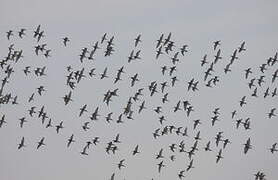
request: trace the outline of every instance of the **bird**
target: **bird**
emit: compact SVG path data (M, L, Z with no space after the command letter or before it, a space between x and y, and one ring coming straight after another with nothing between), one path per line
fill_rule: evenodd
M193 159L192 159L187 167L186 171L188 171L193 168L194 168L193 165Z
M272 108L268 114L268 117L269 119L273 117L273 116L277 116L276 115L274 112L276 111L276 108Z
M106 67L103 72L101 75L100 73L101 77L100 79L107 78L108 78L107 73L107 67Z
M240 102L240 107L241 107L246 104L246 96L243 96L239 102Z
M120 134L118 133L113 141L115 143L121 143L120 139L119 141L120 137L119 139Z
M118 168L120 171L122 167L124 167L126 166L122 163L124 163L125 159L124 159L120 160L120 162L118 164Z
M216 163L220 162L218 161L223 158L222 155L222 149L220 149L216 157L217 157L216 162Z
M40 141L38 142L37 149L41 148L40 147L45 145L44 141L45 137L42 137Z
M278 149L276 149L277 143L276 143L272 144L272 145L270 149L270 151L273 155L273 153L278 151Z
M158 167L158 172L160 173L162 168L166 166L163 164L163 159L158 165L157 163Z
M238 51L239 53L243 51L247 51L246 50L244 46L245 46L245 41L243 41L240 46L239 48L238 46Z
M46 128L52 127L52 123L51 125L52 119L50 118L47 125L46 124Z
M74 135L72 134L68 140L67 147L68 147L74 142L76 141L73 139Z
M225 148L226 147L228 143L232 143L228 140L230 139L224 139L226 140L222 140L224 141L223 148L224 150Z
M25 28L21 28L19 32L18 30L18 34L20 38L24 38L22 37L27 34L24 32L27 30Z
M92 120L98 120L98 116L100 116L98 112L99 111L99 107L98 106L92 114L90 118Z
M41 25L38 25L35 31L34 32L33 38L34 37L35 38L39 35L40 31L40 29Z
M95 137L92 141L94 145L97 145L99 142L100 137L99 139L99 137Z
M182 55L184 56L187 51L188 53L187 47L189 46L187 45L183 45L180 49Z
M80 153L83 155L88 155L87 151L87 147L86 145Z
M86 131L89 129L90 129L88 125L89 125L90 122L86 121L88 122L84 122L84 124L82 126L83 130Z
M245 79L248 79L250 73L251 74L252 73L251 68L249 68L245 70Z
M161 148L159 152L156 156L156 159L164 158L163 154L161 153L163 153L163 149Z
M25 119L27 118L23 117L19 119L20 123L20 127L23 128L23 124L28 121Z
M212 151L210 148L210 140L206 145L205 149L204 147L205 151Z
M219 40L215 41L214 44L213 49L216 50L216 49L220 44L221 41Z
M221 52L221 49L220 49L216 52L218 53L214 56L215 58L213 64L216 64L220 58L221 59L223 58L220 56Z
M25 139L26 138L22 137L20 143L18 145L18 149L20 149L27 146L24 144L25 140Z
M55 126L56 128L57 135L59 133L60 129L64 128L63 123L63 121L62 121L57 125Z
M87 104L86 104L80 108L79 118L80 117L81 117L84 112L87 112L86 108L87 106Z
M251 141L249 137L244 145L244 153L245 155L248 151L248 150L252 148Z
M106 33L102 36L101 41L101 45L106 39L107 41L107 33Z
M139 107L138 113L141 113L143 109L146 109L145 105L145 101L143 101Z
M158 59L161 54L163 54L162 50L162 46L160 46L158 50L156 52L156 59Z
M7 39L10 40L10 37L13 36L13 31L12 30L8 30L10 31L6 32L7 36Z
M235 55L237 55L237 50L236 48L231 56L230 64L233 64L234 60L239 58Z
M139 34L135 39L135 47L137 47L138 43L143 41L139 38L141 38L141 34Z
M185 177L184 174L185 170L181 170L178 174L179 179L181 179Z
M68 37L64 37L63 39L63 43L66 48L68 42L70 41Z
M131 87L133 87L134 86L136 81L139 81L138 77L138 73L135 74L135 75L131 77L132 81L131 82Z

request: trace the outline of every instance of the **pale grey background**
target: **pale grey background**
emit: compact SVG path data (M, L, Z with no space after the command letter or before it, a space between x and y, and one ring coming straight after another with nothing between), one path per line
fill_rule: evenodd
M5 114L8 124L0 129L0 179L7 180L24 179L28 180L43 179L47 180L76 179L109 179L112 173L116 172L116 179L130 179L139 180L155 178L163 180L178 179L177 173L188 165L189 161L186 155L177 153L177 160L171 163L168 157L172 154L168 149L169 143L177 143L184 139L188 150L194 142L192 138L198 130L193 131L191 120L199 118L203 121L199 128L202 139L198 147L202 148L208 140L212 141L212 152L199 151L194 158L195 168L185 174L185 179L254 179L253 174L260 170L266 173L268 179L277 179L278 154L271 154L268 149L273 143L278 141L277 126L277 117L269 120L266 113L272 108L277 106L277 98L251 98L243 72L248 67L252 67L256 78L260 75L258 67L277 51L277 5L277 1L239 1L184 1L180 0L166 1L129 1L125 0L111 1L90 0L76 1L0 0L0 52L1 58L6 56L8 46L13 42L16 48L24 50L24 58L14 66L15 72L5 90L19 96L19 106L1 106L0 115ZM151 110L161 103L161 93L150 98L146 87L152 81L162 82L171 80L169 76L161 76L160 68L163 64L171 65L169 58L161 57L159 61L155 60L155 42L163 32L167 35L170 31L177 46L189 44L189 52L178 65L178 81L175 88L169 89L170 102L162 109L168 120L165 125L188 126L190 138L181 138L173 135L154 140L151 133L159 127L158 116ZM186 83L192 78L202 81L205 68L200 68L200 60L206 52L211 62L215 53L212 49L214 40L220 40L223 58L216 67L216 74L222 76L221 81L216 88L208 89L200 83L200 91L195 93L186 91ZM76 69L96 67L99 75L107 65L109 78L101 81L97 78L84 78L73 92L74 102L65 107L61 98L70 90L65 86L66 66L71 65ZM120 126L115 123L109 125L102 121L108 112L113 111L115 120L129 98L141 87L145 88L143 98L148 109L140 115L134 114L135 121L128 121ZM94 63L88 62L81 64L78 58L81 48L92 46L106 31L109 37L115 35L115 55L104 59L101 49L97 54L97 59ZM63 119L65 127L58 136L54 129L45 129L37 118L29 118L27 110L33 105L38 107L45 106L55 125ZM51 50L52 57L47 60L40 56L35 56L33 48L37 43L31 36L39 23L46 34L41 43L46 42ZM223 153L224 158L218 164L214 163L219 149L214 146L214 137L218 131L224 131L224 136L233 141ZM240 59L232 66L232 73L224 76L223 69L234 49L238 47L242 41L246 41L247 51L239 55ZM195 111L189 119L185 117L183 112L172 113L172 109L179 99L187 99L194 105ZM137 48L142 50L142 60L127 65L127 57L133 48L134 38L141 33L143 42ZM235 122L231 120L230 111L238 109L238 117L246 118L251 117L251 131L235 130ZM96 106L100 106L101 121L92 124L88 133L81 130L81 124L86 121ZM113 139L120 132L123 143L119 145L120 151L115 155L108 156L104 151L107 142ZM36 78L33 73L26 78L21 70L28 65L38 67L47 66L47 77ZM89 150L89 157L84 157L79 154L86 141L96 136L101 136L101 143ZM103 93L118 86L120 97L116 97L108 108L102 103ZM155 155L163 147L168 158L164 160L166 167L158 175ZM45 85L47 92L32 103L26 103L29 96L39 85ZM13 36L9 42L6 38L6 31L11 30L17 31L21 28L27 28L27 36L20 40L18 36ZM211 129L211 110L220 106L221 120ZM124 64L126 72L123 76L124 81L111 86L117 70ZM243 155L243 145L249 136L254 147L247 155ZM277 83L271 85L270 78L277 65L266 72L268 82L259 92L270 86L272 90ZM130 79L135 73L139 73L140 82L130 90ZM77 142L67 149L66 145L67 139L74 132ZM27 148L17 151L17 145L23 135L26 139ZM42 136L46 137L46 146L36 151L36 144ZM78 118L79 108L87 103L89 112ZM140 145L142 153L132 158L131 153L136 144ZM26 116L28 121L23 129L19 129L18 118ZM243 95L247 95L247 106L240 109L238 102ZM127 167L119 171L116 166L120 159L125 159ZM60 39L67 35L71 40L68 47L64 48ZM138 108L139 102L133 105Z

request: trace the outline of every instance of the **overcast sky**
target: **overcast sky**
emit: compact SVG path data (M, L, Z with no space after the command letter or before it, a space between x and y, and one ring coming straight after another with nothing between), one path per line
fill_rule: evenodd
M194 144L194 137L199 130L201 139L198 145L199 150L194 157L194 168L184 173L186 179L254 179L254 174L258 171L265 172L267 180L278 178L278 152L271 154L269 149L278 139L277 129L278 125L278 116L268 119L267 114L271 108L278 108L277 97L261 97L268 86L272 92L277 85L277 80L271 84L271 76L277 68L277 63L263 74L259 71L259 66L276 53L278 44L277 1L258 1L250 0L218 1L160 0L148 1L120 0L116 1L100 0L83 0L79 1L63 0L59 1L51 0L46 1L34 0L0 0L0 59L6 58L9 44L13 44L16 50L23 50L23 58L17 63L10 63L14 70L3 92L18 96L18 105L9 104L0 106L0 118L5 113L7 123L0 128L0 179L6 180L27 179L55 180L92 179L96 180L109 179L114 172L115 179L138 180L161 180L178 179L178 173L186 168L190 161L186 153L170 152L169 145L184 140L186 151ZM179 54L180 61L174 74L178 79L174 87L166 87L170 101L164 105L161 101L163 94L160 90L160 83L166 81L171 85L171 76L161 74L161 67L165 65L169 67L173 66L170 58L184 44L188 45L188 52L183 56ZM214 76L219 76L220 82L213 88L205 87L204 73L209 66L201 67L200 62L206 53L209 62L213 62L215 53L212 43L217 40L221 40L220 46L222 59L215 66ZM83 47L91 49L94 43L100 40L105 32L110 39L114 35L114 54L104 58L105 43L97 52L93 62L86 60L80 64L79 55ZM85 67L85 76L73 91L72 102L65 106L62 97L71 90L66 84L67 68L70 64L75 72ZM29 116L28 109L35 105L38 112L42 105L55 126L63 120L65 128L57 135L54 128L46 129L36 114L33 118ZM167 56L163 54L158 60L155 59L156 49L156 41L162 33L166 36L171 32L175 44L174 51ZM124 118L124 124L115 123L130 97L140 88L144 88L143 94L137 102L133 102L134 121ZM152 132L167 125L188 127L189 137L178 136L174 134L153 139ZM216 164L216 156L221 147L215 147L215 136L220 131L224 131L223 136L231 141L223 151L223 158ZM258 90L258 98L250 97L253 91L248 89L248 83L252 77L258 79L261 75L265 75L265 83ZM194 107L194 112L187 118L184 111L173 112L173 108L179 100L188 100ZM247 50L237 55L239 59L231 66L232 72L224 74L224 69L234 51L244 41ZM117 153L108 155L105 151L106 144L119 133L121 142ZM47 42L47 49L51 49L51 57L46 59L43 55L35 56L34 46ZM90 123L90 129L85 132L81 127L89 118L97 106L99 109L99 121ZM119 96L113 98L109 106L102 102L105 92L119 87ZM235 129L235 120L249 117L251 122L251 130ZM87 141L97 136L101 137L98 146L91 146L86 157L80 154ZM164 159L165 168L159 173L155 156L162 147L164 151ZM46 34L38 44L33 37L33 32L39 24ZM126 63L131 50L141 50L141 60ZM198 82L199 92L187 91L187 83L193 78ZM212 128L211 123L212 111L216 108L220 108L220 119ZM153 81L158 81L158 93L151 97L147 86ZM34 68L46 66L46 77L35 77ZM118 69L124 65L123 81L113 84ZM250 136L253 147L247 154L243 153L244 144ZM111 111L114 120L111 124L105 123L105 116ZM25 137L26 147L18 151L17 147L22 137ZM17 33L22 28L27 28L26 36L20 40ZM244 77L244 70L250 67L253 72L247 81ZM76 141L67 149L67 140L73 133ZM42 84L46 90L42 96L37 95L36 89ZM134 39L141 33L142 43L134 48ZM243 96L247 96L247 105L241 108L238 103ZM139 81L131 88L131 76L138 74ZM79 117L79 109L86 103L88 112ZM44 136L46 146L36 149L37 143ZM145 100L147 109L138 114L138 107ZM19 119L25 116L27 121L23 128L19 128ZM194 119L200 119L202 123L193 131L193 123ZM139 144L140 154L132 157L132 150ZM22 70L27 66L31 66L31 74L25 76ZM14 30L14 36L8 41L5 34L10 30ZM100 75L107 66L107 78L100 81ZM63 39L66 35L70 40L68 47L63 47ZM91 78L88 73L91 68L96 68L96 76ZM117 165L124 158L126 167L119 170ZM203 149L210 140L212 152L207 152ZM162 106L162 114L157 114L152 110L158 106ZM163 114L167 120L162 126L158 120ZM28 98L35 91L35 100L29 103ZM238 110L235 119L231 118L232 110ZM177 156L175 162L170 160L171 155ZM5 77L3 70L0 71L1 79Z

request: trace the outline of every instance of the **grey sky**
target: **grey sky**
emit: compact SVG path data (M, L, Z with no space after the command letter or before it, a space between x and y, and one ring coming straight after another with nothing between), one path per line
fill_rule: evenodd
M18 63L12 65L15 71L4 91L18 95L19 105L0 105L0 117L5 113L7 122L0 130L0 179L6 180L27 179L31 180L92 179L96 180L109 179L112 173L116 174L115 179L146 180L153 178L157 180L178 179L178 172L186 168L190 161L186 154L170 152L168 145L185 140L187 150L193 145L196 133L200 130L202 139L198 145L200 149L194 157L194 168L185 174L185 179L254 179L253 174L260 170L265 173L268 180L277 178L278 153L270 154L269 149L273 143L278 142L278 116L268 120L267 114L271 108L278 108L277 97L264 99L261 95L269 85L272 91L277 85L277 81L271 84L271 75L277 68L277 64L265 72L266 82L259 91L260 98L251 98L247 84L249 80L244 80L244 69L251 67L253 71L252 78L258 78L261 74L258 67L277 52L278 37L277 10L278 1L237 1L184 1L180 0L166 1L144 1L124 0L112 1L90 0L76 1L0 0L0 59L7 55L9 44L14 43L16 49L23 49L23 57ZM161 99L163 95L160 91L151 98L147 87L151 81L163 82L171 80L169 75L161 76L160 67L164 65L172 66L171 60L166 56L155 59L155 44L161 33L167 34L172 31L172 39L175 43L177 49L187 43L189 51L184 57L180 55L180 61L177 65L178 70L175 74L179 80L174 88L165 88L169 95L169 103L163 105L162 114L156 114L153 110L157 105L162 105ZM83 47L91 47L105 33L115 37L115 53L110 57L103 57L104 46L96 55L96 61L80 63L78 55ZM221 40L222 59L216 66L215 74L220 76L220 83L212 89L205 87L203 80L205 68L199 65L204 54L208 54L208 61L214 60L213 42L217 40ZM147 109L140 114L134 113L134 121L124 119L125 123L119 124L112 122L110 126L104 119L109 112L113 112L114 121L122 111L130 96L134 95L139 88L144 88L143 95L133 106L136 112L141 102L145 99ZM71 90L65 85L68 65L72 66L74 71L85 67L86 78L82 79L73 92L73 102L65 107L62 97ZM188 127L189 138L173 135L163 136L155 140L152 136L154 130L161 127L157 119L163 114L168 119L163 126L170 125ZM63 120L65 128L57 135L54 129L46 129L37 118L31 118L27 111L32 106L36 106L38 111L43 104L54 125ZM40 24L46 35L39 44L46 43L52 51L49 59L34 54L34 46L38 44L32 37L34 29ZM224 137L230 139L232 143L222 152L224 157L217 165L215 162L217 153L220 148L215 146L214 136L220 131L224 131ZM223 70L233 52L245 40L247 51L243 52L232 66L232 72L225 75ZM134 39L138 34L142 34L142 42L136 49L142 51L142 60L127 63L127 58L134 47ZM195 110L188 119L183 110L173 114L173 108L179 100L190 100ZM242 128L236 129L234 120L231 119L231 112L236 109L238 113L237 118L251 118L251 130L247 131ZM120 132L121 142L118 153L108 156L105 151L106 144L113 139ZM28 65L33 69L37 67L47 66L47 77L36 77L33 72L27 78L21 70ZM98 105L100 109L100 121L90 123L90 130L84 132L81 127ZM89 155L84 157L80 153L86 142L96 136L100 136L100 145L91 147L88 151ZM119 97L114 97L108 108L102 101L104 92L119 88ZM161 161L154 159L160 148L164 149L166 167L158 174L157 164ZM5 33L11 29L15 34L21 28L27 28L27 36L21 39L16 35L8 41ZM41 96L36 95L34 102L28 104L27 99L40 85L44 85L47 91ZM198 92L187 91L187 82L193 78L200 81ZM213 110L220 106L220 120L212 128L210 119ZM117 71L121 66L125 66L125 73L121 82L113 84ZM243 145L250 136L253 147L245 156L243 152ZM137 72L140 80L134 87L130 89L130 78ZM70 148L66 147L67 140L71 134L75 135L76 142ZM78 118L79 109L83 104L88 104L88 112ZM18 150L17 145L23 135L26 139L26 148ZM44 135L46 146L37 151L36 144ZM100 81L99 74L108 66L108 78ZM18 119L24 116L28 119L24 128L19 128ZM247 95L247 106L239 108L239 99ZM202 124L194 132L192 120L201 119ZM138 155L132 157L131 152L138 143L141 151ZM70 39L69 46L64 48L61 39L67 35ZM212 152L206 152L202 149L209 140L212 145ZM118 171L117 164L121 159L125 159L126 167ZM97 77L90 78L87 72L95 66ZM171 154L176 154L176 161L171 162L169 158ZM1 70L1 80L5 76Z

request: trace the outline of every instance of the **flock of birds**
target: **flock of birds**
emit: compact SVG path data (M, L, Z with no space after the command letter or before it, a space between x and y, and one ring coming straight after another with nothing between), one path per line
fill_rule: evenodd
M172 80L162 82L152 81L147 85L143 87L139 87L133 97L127 97L127 103L123 105L123 112L110 112L106 115L100 113L101 107L99 106L94 109L87 121L81 123L81 127L85 132L91 129L90 125L98 120L103 119L109 124L113 122L118 124L126 123L126 120L135 120L134 114L138 115L148 110L154 113L158 116L159 127L153 130L150 134L155 140L171 134L185 138L192 138L194 142L189 148L188 143L184 140L169 145L170 161L175 161L177 156L175 153L187 154L189 159L187 167L177 172L177 178L183 179L188 171L195 167L194 157L197 155L198 151L216 152L215 163L220 163L223 158L223 153L233 141L225 136L223 131L218 132L213 139L207 142L202 142L201 131L197 129L202 122L200 118L192 120L193 128L192 134L188 135L188 127L178 127L167 123L166 113L171 113L184 112L185 118L190 118L194 110L193 103L185 99L181 99L175 103L173 109L166 110L163 105L169 103L169 89L174 88L179 78L175 73L179 67L178 65L189 50L187 45L184 45L179 48L172 39L170 32L168 35L162 34L157 40L155 46L156 49L154 59L158 60L163 56L169 58L172 64L170 67L165 65L161 67L161 76L169 76ZM242 96L238 101L238 108L243 108L251 98L277 98L277 86L276 88L278 74L277 63L277 52L273 57L269 57L265 63L261 64L258 68L258 74L253 74L257 70L250 68L245 69L242 76L247 82L250 94ZM0 105L12 104L13 105L22 104L25 106L36 100L37 96L42 96L46 93L47 89L42 85L35 89L28 98L26 102L22 99L19 103L17 95L4 91L14 73L14 66L24 58L24 51L16 49L16 44L11 44L8 48L7 55L0 61L1 73ZM220 76L217 76L215 68L222 59L221 48L221 41L219 40L212 43L212 48L215 53L214 58L210 61L205 53L200 62L200 66L205 69L203 79L197 78L190 78L186 85L186 91L198 92L205 88L213 88L217 86L220 81ZM95 68L89 69L85 67L77 70L69 64L65 70L67 74L65 81L69 91L65 93L61 101L63 101L65 106L75 102L73 95L75 89L84 78L99 78L100 80L108 78L112 78L108 73L107 67L99 74L95 72L99 70ZM105 33L91 48L87 47L83 48L78 56L80 63L96 60L96 52L103 50L103 57L112 56L115 51L114 36L110 37ZM32 106L26 110L26 115L19 118L19 127L24 128L25 124L29 122L28 118L37 118L41 120L42 125L48 128L55 128L56 133L61 133L64 127L64 122L62 121L53 124L52 120L44 105L41 107ZM46 43L40 43L41 39L45 38L45 33L39 24L32 33L38 45L34 46L34 54L37 56L52 57L51 50ZM136 73L127 80L122 77L127 67L123 65L117 72L112 82L114 85L122 81L129 84L130 88L135 87L140 79L139 73ZM247 130L251 130L251 119L240 117L236 109L231 109L231 117L236 129L241 128ZM239 58L239 55L244 53L247 49L244 41L234 51L230 58L230 60L223 69L224 75L231 73L232 67ZM141 50L137 50L142 42L142 38L139 34L134 40L134 48L127 58L127 64L142 60L141 54ZM167 166L166 161L168 154L166 154L166 148L160 148L154 157L157 161L157 173L164 171ZM119 132L115 138L106 143L105 152L108 154L116 154L119 150L119 145L123 143ZM22 71L23 75L28 76L32 73L39 77L46 76L46 66L40 67L36 67L26 66ZM97 146L101 141L102 137L97 136L91 140L84 143L80 151L81 156L88 156L91 145ZM110 107L114 98L119 98L119 88L107 90L103 97L103 103ZM17 32L10 30L6 33L7 40L11 40L14 36L24 39L28 31L25 29L21 29ZM161 96L161 105L153 107L149 106L150 102L145 101L144 97L148 96L152 97L156 95ZM216 126L218 121L220 121L220 108L218 107L212 110L211 127ZM242 153L247 154L253 147L251 137L249 137L242 146ZM39 150L47 145L47 137L41 137L36 144L35 148ZM5 128L10 122L1 111L0 128ZM69 149L76 141L76 136L72 133L66 141L66 145ZM77 114L81 117L88 113L88 104L84 104L80 108ZM271 119L276 117L276 107L272 107L266 114L266 118ZM136 156L144 151L138 143L131 152L132 156ZM24 135L18 142L18 150L23 150L27 147ZM67 47L71 45L71 40L68 36L61 39L61 46ZM256 180L262 180L267 178L264 172L259 171L254 174ZM127 164L125 157L116 164L119 170L125 168ZM274 143L267 148L271 154L278 151L277 142L273 142ZM272 71L272 77L266 76L266 71ZM112 180L116 177L117 173L112 173L110 179ZM28 149L32 146L30 141Z

